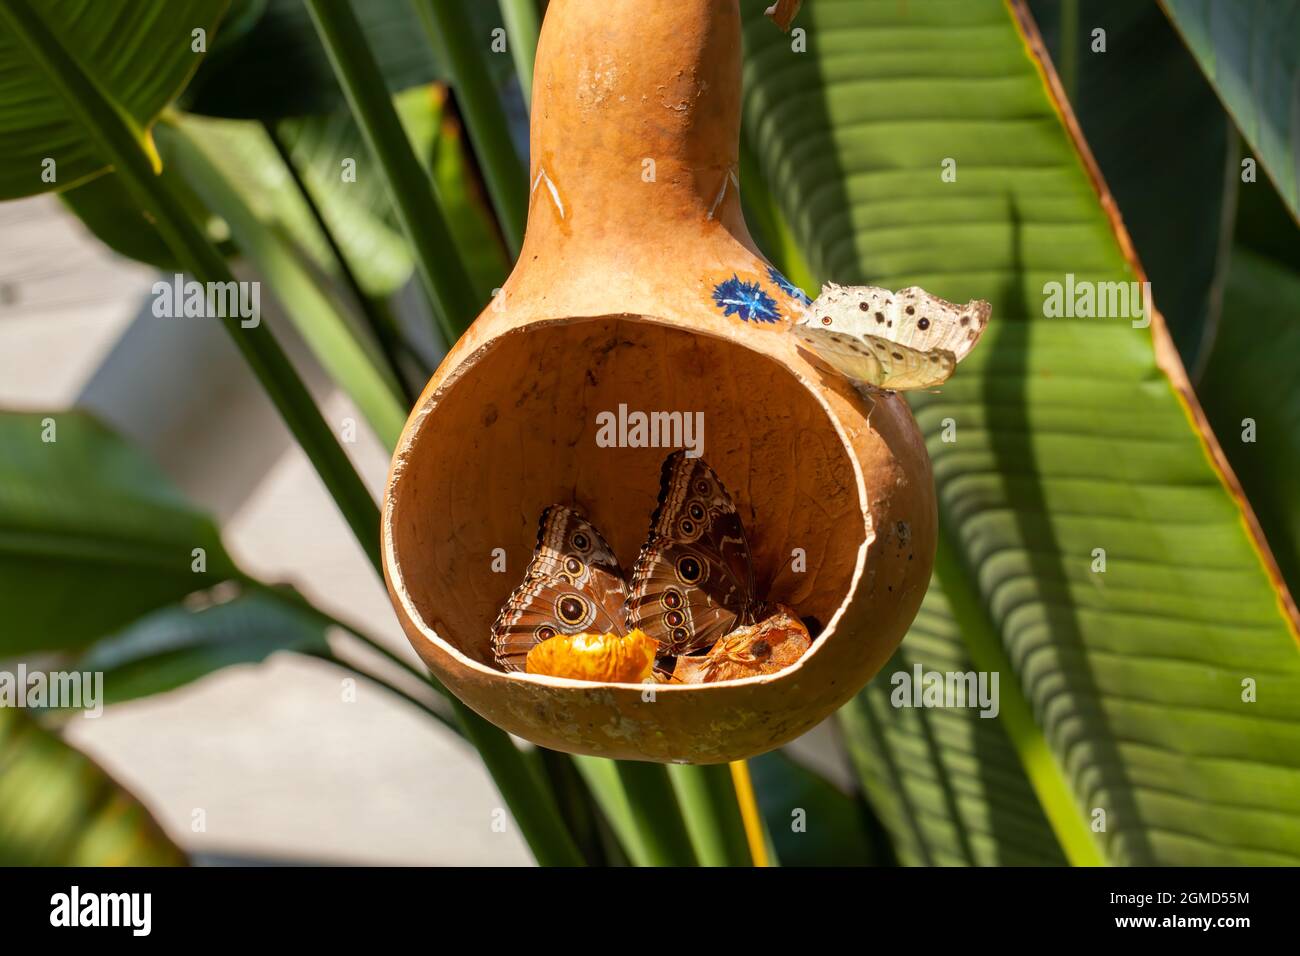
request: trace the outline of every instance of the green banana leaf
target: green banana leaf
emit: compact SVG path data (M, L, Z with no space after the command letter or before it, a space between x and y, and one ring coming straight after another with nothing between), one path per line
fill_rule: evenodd
M1230 124L1218 98L1155 0L1097 0L1067 5L1055 0L1033 0L1030 6L1055 64L1072 54L1074 82L1062 81L1089 145L1117 203L1187 369L1197 370L1212 343L1218 303L1212 287L1226 269L1225 223L1230 233L1236 190L1236 149L1228 170Z
M336 627L367 643L365 635L319 611L290 588L267 585L242 573L226 552L211 518L191 504L152 463L91 415L73 410L49 413L0 411L0 606L10 626L0 630L0 660L41 651L76 652L76 669L104 672L106 703L167 691L232 663L254 663L279 650L329 657L326 631Z
M1294 372L1300 314L1300 229L1267 179L1240 185L1237 220L1219 332L1197 391L1260 520L1292 596L1300 592L1300 501L1296 481L1300 450L1300 428L1295 427L1300 410L1300 382ZM1248 419L1255 424L1255 436L1247 436Z
M60 193L59 198L93 235L111 249L128 258L151 265L170 273L183 271L181 264L144 212L131 199L119 177L109 172ZM206 231L211 241L220 244L225 255L234 255L234 250L228 241L228 228L204 209L201 203L181 181L173 179L179 198L191 212L195 222L206 222Z
M1092 0L1084 8L1037 0L1030 5L1056 60L1060 37L1076 36L1077 88L1071 97L1085 135L1112 190L1189 369L1199 371L1197 393L1258 516L1292 594L1300 586L1297 520L1291 513L1296 496L1294 464L1300 457L1300 435L1289 420L1292 349L1296 287L1287 277L1300 268L1300 231L1266 176L1254 182L1241 181L1240 150L1227 115L1195 59L1154 0ZM1269 418L1265 443L1241 441L1243 418ZM1092 53L1092 30L1105 29L1106 52ZM1076 18L1073 27L1061 19L1071 10ZM1161 103L1179 103L1177 111L1158 108ZM1206 363L1213 360L1215 373L1207 379ZM1139 152L1131 148L1138 137L1146 144ZM1250 248L1272 258L1272 263L1248 252ZM1235 228L1237 248L1228 242Z
M235 243L267 280L288 315L323 367L346 390L381 441L387 445L395 443L406 418L399 384L386 371L373 340L367 338L300 259L294 244L256 213L240 193L233 175L222 175L216 156L230 156L230 151L202 147L189 131L168 125L160 128L159 143L167 162L180 170L192 188L229 224ZM255 126L249 131L255 137L263 131ZM302 200L290 190L284 190L290 198Z
M1237 214L1233 239L1237 245L1269 258L1296 271L1300 271L1300 242L1296 242L1298 225L1266 176L1253 183L1243 183L1238 190Z
M302 0L235 0L229 19L239 24L223 31L181 101L187 111L221 118L271 120L340 111L346 102ZM385 85L394 93L448 78L442 59L426 37L412 0L364 0L352 3L366 40L380 65ZM476 37L490 39L492 30L502 26L501 14L492 0L450 0L463 5ZM489 60L496 88L504 89L512 76L512 58L503 55Z
M1300 459L1300 433L1293 426L1291 387L1297 300L1296 270L1300 270L1300 230L1267 176L1242 182L1239 150L1228 116L1205 75L1156 0L1090 0L1071 32L1060 18L1067 8L1048 0L1035 0L1031 6L1055 59L1060 36L1074 33L1078 46L1078 90L1071 97L1085 135L1112 190L1189 369L1199 371L1197 393L1258 516L1292 595L1300 585L1300 518L1295 517L1295 462ZM1264 421L1267 441L1241 441L1244 419ZM1091 30L1106 29L1106 54L1090 55ZM1159 108L1160 103L1178 103L1177 111ZM1225 241L1235 227L1236 247ZM1131 149L1139 136L1145 144L1142 150ZM1224 28L1216 13L1210 26ZM1256 33L1268 24L1256 19Z
M969 672L977 669L942 590L934 583L924 605L905 641L872 684L839 712L839 719L853 764L901 862L908 865L1052 866L1067 862L1002 721L949 710L895 709L890 702L892 674L913 672L916 664L940 672Z
M392 447L405 421L406 405L371 339L320 282L320 275L337 270L337 263L304 198L261 124L174 115L159 131L159 145L178 194L201 196L191 203L219 215L237 247L253 262L331 377L348 391L381 441ZM414 262L354 123L347 114L326 114L283 122L285 147L364 291L382 299L410 279ZM436 90L421 88L396 98L410 136L442 185L441 194L455 202L455 236L472 272L480 300L487 301L506 273L504 249L491 229L488 211L474 195L455 125L444 116L445 97ZM171 256L156 230L140 213L117 176L108 175L71 191L67 203L100 238L120 252L167 267ZM357 162L357 181L344 181L340 175L345 159Z
M870 774L862 781L908 861L995 862L1052 858L1042 836L1045 817L1065 860L1075 863L1300 863L1300 667L1295 628L1230 484L1215 463L1213 437L1200 430L1186 381L1161 322L1137 328L1132 318L1048 318L1045 302L1051 281L1129 282L1137 274L1022 31L1023 4L984 0L819 0L803 13L807 53L762 20L761 5L747 6L746 123L751 150L816 278L899 288L915 283L949 299L988 298L994 316L984 341L941 392L913 395L913 406L934 462L942 525L935 582L904 648L910 662L936 672L968 665L1000 677L999 714L992 721L965 707L916 715L892 704L889 667L857 702L875 721L845 719L861 753L884 753L897 790ZM1002 737L978 727L998 723Z
M278 127L306 184L363 286L373 295L389 294L410 277L414 266L381 178L372 168L364 139L350 113L345 110L334 113L282 121ZM458 250L483 301L487 301L509 272L506 254L483 196L475 189L472 165L460 127L451 114L446 87L435 85L406 91L394 98L396 109L417 156L433 178ZM358 215L378 223L397 241L403 257L400 270L388 278L373 274L369 261L380 249L366 247L354 233ZM342 184L340 177L341 162L348 157L358 160L358 174L355 183ZM382 250L387 253L389 240L383 239Z
M164 833L141 804L90 760L41 727L22 710L0 707L0 866L174 866L186 863L184 854Z
M1208 416L1229 454L1235 470L1264 529L1292 594L1300 593L1300 382L1295 371L1300 359L1300 272L1239 246L1234 250L1224 300L1224 314L1216 344L1199 387ZM1300 241L1293 226L1292 242Z
M9 28L4 7L23 3L40 15L105 93L116 101L139 138L146 141L153 120L183 89L205 54L197 50L193 30L206 30L204 49L227 5L227 0L171 0L167 3L141 3L136 0L39 0L4 0L0 5L0 88L6 93L0 100L0 201L68 188L105 171L109 165L58 94L44 80L42 71L33 65L28 51ZM140 57L148 56L149 70L139 69Z
M22 0L1 0L0 27L14 31L33 53L32 67L40 71L111 156L119 173L129 178L133 195L146 204L200 281L229 281L227 266L171 194L151 174L146 143L117 105L115 97L102 90L55 31ZM302 385L268 331L254 329L234 338L314 464L364 548L373 539L378 520L376 508ZM540 861L573 862L578 858L569 838L555 823L546 798L550 795L534 784L509 738L462 708L457 713L492 772ZM70 588L69 596L91 612L74 612L75 619L112 626L117 622L100 616L85 592ZM127 556L120 547L106 564L117 563L114 573L123 574ZM34 535L15 534L10 546L25 545ZM367 554L377 566L377 548L369 547ZM166 516L154 515L155 525L165 522ZM167 577L169 565L158 578ZM19 532L28 530L19 522Z
M304 182L365 293L380 298L394 293L412 277L413 261L384 188L369 159L366 146L349 113L342 111L281 121L277 127ZM445 90L436 86L407 90L394 100L418 156L430 170L447 209L452 231L480 297L486 302L508 272L504 248L481 195L477 194L459 126L448 116ZM310 211L293 187L283 163L260 124L178 116L177 123L205 147L226 179L234 184L250 209L298 247L322 273L333 274L338 269ZM173 254L133 202L117 176L108 175L65 192L62 199L98 239L123 255L172 271L178 268ZM228 228L206 210L182 182L176 187L193 209L196 221L210 218L209 234L215 239L228 239ZM343 181L343 161L356 161L356 181Z
M333 154L330 141L322 141L319 153L308 157L302 149L297 155L310 164L312 186L328 222L347 222L348 228L335 230L338 240L362 287L371 295L386 296L402 286L409 279L414 265L400 233L387 221L388 208L366 167L367 161L359 140L354 151ZM332 267L331 252L301 195L293 187L289 174L262 126L258 123L185 116L177 123L189 139L200 145L222 177L236 187L240 196L256 217L292 238L322 271ZM355 159L358 167L356 183L342 181L343 159ZM311 122L326 125L330 117L315 117ZM326 175L331 179L329 187L321 187Z
M122 176L136 202L147 210L177 254L199 281L233 283L233 276L222 255L158 173L158 156L122 107L77 58L75 51L23 0L5 0L0 5L0 22L27 54L25 65L43 76L42 87L55 91L82 129L112 161L116 174ZM308 455L375 567L380 563L372 532L378 520L377 508L303 384L268 329L243 325L237 317L225 316L220 322L247 360L279 412Z
M190 112L225 118L268 120L336 111L344 106L343 96L301 0L260 0L256 7L245 11L246 19L228 40L224 34L184 95L182 106ZM366 36L378 56L388 88L397 92L441 78L410 0L367 0L354 5Z
M195 606L189 603L162 608L137 620L119 632L99 641L70 667L75 671L103 672L103 704L110 705L173 690L229 666L261 663L273 654L285 651L328 658L327 626L322 617L310 615L269 593L246 592L223 601L215 598Z
M142 614L238 575L210 518L193 508L154 466L95 419L78 410L55 412L0 412L0 604L6 623L0 630L0 656L15 656L35 651L82 647L138 618Z
M1268 172L1294 218L1300 216L1300 112L1296 108L1297 86L1300 82L1300 0L1246 0L1225 3L1212 0L1161 0L1162 6L1196 58L1261 165Z
M887 863L868 828L869 812L859 801L841 791L833 784L780 751L772 751L749 761L757 798L770 838L781 866L836 866L879 865Z

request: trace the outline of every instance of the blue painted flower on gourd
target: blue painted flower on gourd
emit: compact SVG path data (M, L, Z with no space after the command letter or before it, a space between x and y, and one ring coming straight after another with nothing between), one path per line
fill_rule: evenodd
M811 304L811 300L801 289L796 286L774 267L769 266L768 272L771 280L775 284L788 296L794 299L805 307Z
M718 284L713 291L713 300L726 317L734 315L747 322L776 323L781 319L781 315L773 298L764 290L759 282L747 282L734 275L733 277Z

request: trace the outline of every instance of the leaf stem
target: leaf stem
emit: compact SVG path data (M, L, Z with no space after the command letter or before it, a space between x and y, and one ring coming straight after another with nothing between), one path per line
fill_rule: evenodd
M418 396L404 375L399 353L402 347L398 331L374 299L361 285L348 259L326 221L321 208L304 179L293 158L291 149L279 131L276 121L264 120L262 125L322 236L325 240L358 309L365 320L373 338L399 387L408 407L413 406Z
M420 682L428 684L443 696L450 697L450 692L428 672L417 668L376 639L369 636L359 628L338 618L319 608L294 588L271 585L241 572L237 579L244 590L260 594L271 600L292 606L297 611L327 626L337 627Z
M522 245L528 211L528 178L512 142L506 118L486 62L491 37L474 37L471 20L460 3L447 0L414 0L436 52L448 68L452 84L476 154L482 166L487 186L512 255L518 257Z
M757 867L770 867L770 863L765 832L748 763L743 760L729 763L730 775L737 803L739 804L745 835L753 865Z
M481 717L453 696L451 700L466 736L478 751L512 813L539 864L546 866L583 866L585 861L561 820L560 811L553 794L520 752L509 736Z
M348 0L304 0L356 121L382 173L401 225L414 250L417 270L447 346L452 346L479 311L472 283L461 260L430 179L417 158L393 104L381 72Z
M187 129L178 124L167 123L159 126L159 139L164 151L207 206L228 222L235 244L269 282L278 300L322 367L349 395L379 438L390 448L398 440L407 415L396 374L386 367L359 330L343 313L337 302L323 290L290 243L261 220Z
M765 857L760 824L757 854L749 833L742 807L741 791L733 786L733 777L727 766L720 765L669 765L668 770L692 844L702 866L712 867L756 865L755 860ZM752 785L748 791L748 799L753 800Z
M641 833L647 864L653 866L697 866L698 862L688 829L666 768L661 764L636 761L616 761L615 766L631 816Z
M463 731L454 716L442 713L432 706L394 684L332 653L322 657L339 668L362 678L404 700L433 719L458 736L464 737Z
M508 41L526 108L531 106L531 101L536 49L540 32L540 19L536 0L500 0L500 8L508 37Z
M618 772L616 762L608 759L575 754L571 759L587 785L604 818L633 865L638 866L652 865L646 839L634 814Z

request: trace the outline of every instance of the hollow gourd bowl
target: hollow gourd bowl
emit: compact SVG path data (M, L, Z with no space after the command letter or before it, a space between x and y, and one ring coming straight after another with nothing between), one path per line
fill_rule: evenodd
M759 254L744 224L739 201L740 17L737 0L642 0L632 3L550 0L537 57L531 135L531 205L523 251L509 281L437 369L408 421L393 460L383 510L383 557L390 594L407 636L427 666L468 706L503 729L551 749L617 758L708 763L745 758L784 744L829 716L881 668L912 621L929 581L935 551L936 513L930 459L903 398L883 393L868 401L798 348L785 330L801 308L795 293ZM747 529L760 596L792 606L822 627L810 651L796 664L773 675L702 685L603 684L501 671L492 660L490 625L532 556L539 513L553 502L577 506L600 528L627 570L646 536L668 447L641 447L637 412L702 413L702 455L728 486Z

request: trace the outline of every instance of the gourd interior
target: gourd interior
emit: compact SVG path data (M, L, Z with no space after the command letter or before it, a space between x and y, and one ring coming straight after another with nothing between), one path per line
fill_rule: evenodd
M578 506L603 532L629 575L657 502L662 462L672 447L604 447L598 439L607 414L669 412L703 425L698 448L726 485L741 514L750 544L759 596L792 605L798 613L827 626L848 593L870 521L845 441L815 391L803 386L784 363L732 340L639 316L624 315L535 322L494 339L437 397L437 414L421 421L393 482L406 490L392 499L390 570L411 614L471 661L493 667L489 628L510 591L519 584L536 542L538 515L552 502ZM665 441L687 437L663 428Z

